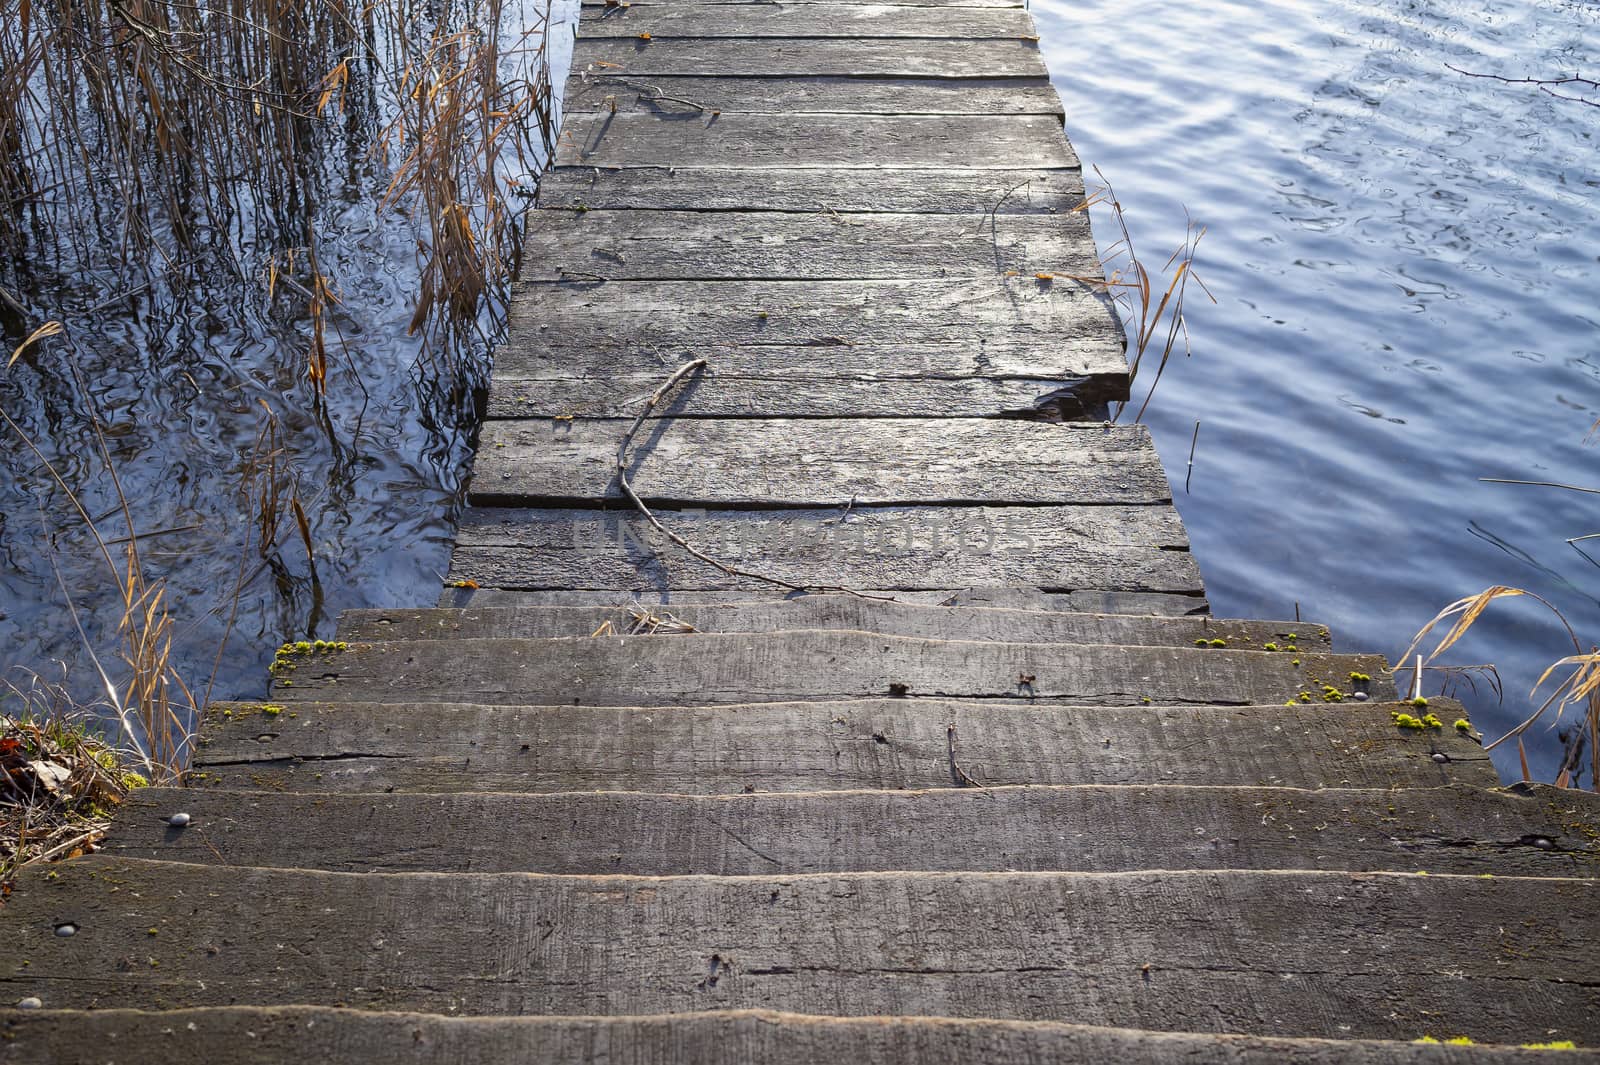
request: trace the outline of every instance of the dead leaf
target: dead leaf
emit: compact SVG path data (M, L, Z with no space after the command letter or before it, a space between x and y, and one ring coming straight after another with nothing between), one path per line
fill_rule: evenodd
M54 762L37 760L28 762L28 767L32 772L37 782L43 786L50 793L56 793L71 775L71 770Z

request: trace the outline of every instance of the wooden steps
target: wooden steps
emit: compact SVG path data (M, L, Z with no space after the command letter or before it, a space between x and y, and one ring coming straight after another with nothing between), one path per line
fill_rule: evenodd
M838 506L815 510L776 509L663 511L663 520L725 565L796 585L841 587L890 594L930 592L936 602L966 589L1005 586L1075 595L1157 597L1166 602L1203 595L1202 579L1172 506L883 507L844 511L847 499ZM458 530L450 574L452 581L515 591L580 591L602 595L610 602L635 594L669 597L735 591L739 600L774 588L768 581L727 572L684 554L631 511L552 508L487 508L468 512Z
M956 590L857 590L875 597L908 606L969 606L1037 612L1112 614L1136 617L1207 617L1208 604L1203 596L1172 593L1091 591L1042 591L1038 588L979 586ZM620 608L639 606L672 610L684 606L736 605L754 601L770 603L798 601L807 597L769 586L742 591L679 591L668 589L648 591L583 588L552 589L447 587L438 595L440 608L466 609L468 604L489 609L564 606Z
M818 509L854 501L860 507L931 505L962 506L1063 504L1141 506L1168 502L1171 492L1145 427L1076 427L1005 421L900 418L852 420L690 420L665 430L629 472L634 491L646 502L670 507ZM616 480L617 445L628 423L589 418L581 422L489 422L484 428L470 500L484 506L581 505L593 500L624 500ZM943 446L952 452L905 467L884 460L895 446L932 456ZM1010 458L996 467L984 445L1001 447Z
M169 1065L173 1061L227 1061L236 1065L278 1065L287 1060L395 1062L421 1060L457 1063L518 1062L530 1065L564 1065L576 1061L636 1061L649 1047L701 1065L806 1065L829 1061L877 1065L942 1061L1007 1062L1017 1065L1092 1065L1136 1061L1153 1065L1193 1065L1197 1060L1225 1065L1404 1065L1551 1065L1550 1052L1509 1047L1431 1045L1397 1041L1296 1039L1163 1033L1054 1023L912 1017L856 1019L747 1010L620 1018L465 1017L299 1006L235 1007L160 1011L112 1010L16 1013L0 1016L0 1040L15 1061L58 1062L99 1059L109 1052L120 1065ZM1595 1062L1600 1054L1566 1051L1556 1059L1562 1064Z
M1021 643L1070 643L1172 646L1192 646L1198 641L1222 640L1228 648L1258 650L1270 644L1289 652L1325 652L1331 647L1327 628L1317 623L1223 619L1209 617L1136 616L995 608L962 610L840 595L814 595L792 600L731 602L710 607L694 604L665 606L652 610L621 605L581 607L542 606L412 610L351 610L340 615L340 637L349 641L495 638L540 638L590 636L607 624L616 636L655 631L672 633L675 624L689 625L701 633L750 633L800 629L845 629L916 638Z
M1084 185L1026 13L1008 0L584 5L562 141L528 220L527 248L442 608L348 612L336 648L283 654L270 700L209 706L187 790L147 789L128 799L103 853L23 875L0 912L0 1000L46 1007L0 1011L0 1059L9 1061L628 1062L1519 1062L1540 1053L1513 1044L1600 1040L1600 813L1593 798L1531 786L1503 790L1457 703L1403 704L1378 656L1337 654L1320 625L1207 618L1202 579L1146 431L1106 421L1130 382L1080 202ZM686 359L709 362L649 410L626 457L631 480L656 517L715 561L695 558L658 532L617 491L617 450L650 394ZM644 610L697 631L634 631ZM1514 1045L1421 1045L1422 1036Z
M13 895L6 924L14 956L31 962L22 976L0 973L0 993L35 993L55 1006L333 1005L473 1014L618 1015L751 1007L853 1016L916 1015L1035 1020L1077 1017L1116 1027L1318 1037L1413 1038L1451 1017L1482 1041L1518 1042L1530 1031L1557 1030L1600 1043L1600 964L1589 933L1600 919L1600 880L1301 872L929 873L644 877L453 873L339 873L197 865L95 856L65 866L55 881Z
M197 784L238 789L435 792L609 790L707 794L942 787L957 783L950 764L950 726L955 725L959 763L970 776L988 785L1195 784L1299 787L1435 787L1456 782L1488 787L1498 783L1486 753L1457 729L1396 729L1389 713L1410 707L1354 703L1251 707L1072 706L1004 701L967 702L927 698L687 707L508 706L410 702L290 703L272 715L258 703L213 706L196 759ZM1442 700L1437 711L1449 722L1461 711Z
M642 876L803 874L887 871L1018 872L1127 872L1148 868L1155 853L1165 869L1347 870L1555 877L1592 877L1600 851L1583 832L1600 812L1594 798L1546 789L1517 793L1460 787L1390 791L1165 785L1152 786L1002 787L700 795L625 792L567 793L328 794L149 789L133 797L108 851L114 856L213 865L279 867L351 872L509 872ZM195 819L183 830L164 823L178 809ZM292 852L282 840L299 836Z
M1230 650L1225 648L1010 643L921 639L845 630L798 630L777 632L554 639L481 639L389 641L350 644L345 651L292 653L275 672L274 700L443 700L480 703L576 705L689 705L891 696L1029 699L1077 704L1282 704L1306 692L1319 699L1325 687L1380 699L1394 698L1394 687L1379 656Z

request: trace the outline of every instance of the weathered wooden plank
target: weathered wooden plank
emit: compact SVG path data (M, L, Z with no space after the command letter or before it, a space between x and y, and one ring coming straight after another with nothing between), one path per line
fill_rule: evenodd
M1191 784L1304 787L1436 787L1453 782L1492 788L1498 781L1487 753L1455 729L1418 731L1393 727L1388 707L1354 703L1256 707L1071 707L1036 703L877 699L854 701L673 708L529 707L432 703L296 703L273 715L257 704L217 704L208 708L192 779L196 785L319 792L399 792L624 790L694 794L951 787L957 783L951 772L948 728L956 725L960 767L986 785ZM1464 712L1443 700L1436 711L1448 721Z
M541 205L613 210L743 210L752 211L930 213L982 215L1065 214L1084 202L1082 175L1077 169L1051 171L918 169L842 170L701 168L680 170L602 170L590 167L563 167L541 176L538 199Z
M1046 1065L1140 1062L1149 1065L1284 1065L1550 1065L1550 1052L1505 1046L1421 1044L1413 1041L1319 1040L1155 1032L1048 1023L913 1017L852 1020L762 1011L731 1011L621 1018L465 1017L298 1006L228 1007L187 1010L0 1011L0 1038L15 1065L99 1060L111 1046L120 1065L170 1065L174 1061L228 1062L232 1065L280 1065L288 1060L325 1063L406 1062L457 1065L462 1062L519 1062L528 1065L565 1065L577 1061L654 1065L656 1048L671 1047L679 1060L704 1065L814 1065L818 1062L848 1062L857 1065L903 1065L907 1062L959 1061ZM1564 1051L1560 1065L1600 1062L1600 1051Z
M1025 0L892 0L893 5L902 7L977 8L991 8L1026 7ZM886 0L781 0L788 4L807 4L814 3L832 6L843 10L856 3L883 4ZM770 3L776 0L694 0L699 4L735 6ZM581 0L581 9L604 8L608 0ZM682 0L630 0L636 7L645 4L677 4Z
M851 76L973 78L983 79L1047 77L1037 42L1020 38L1012 40L864 39L817 40L772 38L755 40L673 39L663 41L580 39L575 42L572 63L573 78L598 74L705 76Z
M841 595L809 595L792 600L661 607L654 616L689 625L699 632L743 632L837 628L923 638L1027 642L1186 646L1199 639L1222 639L1237 649L1262 647L1266 643L1310 651L1330 648L1327 628L1306 622L1240 620L1203 617L1147 617L987 608L956 608L876 601ZM471 607L464 609L357 609L344 611L339 617L339 638L348 641L477 638L539 638L590 635L608 623L615 632L626 633L655 624L635 607L614 604L602 606Z
M545 209L530 213L523 276L529 280L815 279L820 280L961 278L1049 275L1099 276L1100 266L1085 216L969 216L860 214L844 217L765 212L579 211ZM1045 279L1041 286L1076 282Z
M675 3L583 8L579 30L581 38L639 40L643 34L651 39L684 38L885 38L1038 39L1031 15L1023 8L917 8L898 4L854 3L845 6L783 3L732 5L721 3Z
M1097 293L1069 284L1043 285L1030 277L968 279L956 281L898 280L828 281L659 281L532 283L515 287L509 313L510 339L496 352L495 378L553 380L646 376L655 379L646 395L665 377L662 358L710 357L712 373L727 372L746 377L1017 377L1056 381L1126 372L1120 326L1113 310Z
M1029 114L1064 116L1059 96L1047 79L914 79L821 77L751 78L658 76L635 78L595 71L568 79L561 109L566 116L595 112L646 113L667 115L708 113L959 114L986 115Z
M961 589L903 590L859 589L865 594L902 603L926 606L956 606L969 605L1033 611L1055 611L1165 617L1202 616L1209 612L1209 602L1201 595L1080 590L1071 592L1042 592L1037 589L980 587ZM438 597L438 606L455 610L467 607L504 608L594 606L616 607L634 603L648 606L725 605L761 599L772 603L799 595L774 586L743 591L680 592L670 591L636 593L611 589L539 589L471 588L445 586Z
M40 869L22 875L5 912L12 956L30 961L0 974L0 996L77 1007L110 1000L137 1007L299 1003L497 1014L594 1015L752 1007L862 1015L895 1014L1057 1019L1162 1030L1218 1030L1277 1035L1410 1038L1446 1023L1479 1041L1600 1040L1600 964L1590 935L1600 918L1600 880L1334 873L937 874L908 873L712 878L551 877L522 874L349 874L202 866L92 856L61 868L53 882ZM63 921L78 929L70 938L54 932Z
M510 340L498 351L488 409L489 417L633 416L664 378L663 359L708 357L711 365L657 408L657 413L678 417L742 415L888 417L932 411L944 416L1082 418L1127 395L1127 376L1120 325L1102 298L1075 285L1042 285L1032 277L941 281L698 281L528 284L518 287L510 314Z
M1377 790L1197 787L1164 785L1153 787L1033 787L698 796L628 793L547 794L347 795L144 789L129 797L104 848L120 857L212 864L365 872L525 872L553 874L662 876L895 871L1123 872L1154 869L1295 869L1582 877L1600 868L1600 803L1593 796L1548 789L1517 794L1476 788ZM170 828L164 820L180 809L195 819L184 829Z
M1159 647L928 640L840 630L801 630L758 634L701 634L691 641L664 636L381 642L352 644L346 652L305 654L277 674L273 696L281 700L402 700L447 699L491 704L684 705L889 696L972 698L1031 698L1075 704L1206 703L1239 705L1281 702L1329 684L1350 691L1349 673L1372 676L1358 687L1381 699L1395 692L1380 656Z
M731 371L705 375L691 388L681 389L652 412L652 418L788 417L793 418L891 418L931 411L964 418L1022 418L1049 422L1109 420L1109 403L1126 397L1126 373L1117 372L1064 380L975 378L843 376L803 377L751 377ZM661 374L542 380L495 378L485 413L490 419L600 417L618 418L635 416L663 378ZM802 361L807 353L799 348L795 359Z
M1075 591L1049 592L1038 589L1014 586L980 586L957 590L941 598L937 598L941 593L903 593L895 597L901 601L947 606L971 606L1029 610L1047 610L1086 613L1111 613L1123 615L1151 615L1180 616L1209 614L1209 604L1202 594L1185 595L1080 589Z
M843 516L841 507L812 511L662 511L658 516L674 531L724 563L798 585L905 591L1011 585L1050 591L1156 592L1198 597L1204 590L1176 511L1170 507L955 507L859 508ZM632 510L468 510L459 527L449 577L488 588L613 590L644 593L773 590L770 583L730 574L694 559L654 531Z
M556 154L556 165L613 168L662 167L812 168L873 170L886 164L921 169L1067 169L1080 164L1053 116L1003 115L663 114L602 113L569 115Z
M657 421L635 438L628 474L634 490L644 500L671 506L817 508L852 499L856 505L1156 504L1170 501L1170 488L1145 426L1068 425L950 418L720 420ZM616 478L617 449L629 422L609 419L491 421L484 425L468 499L475 505L576 504L625 499Z

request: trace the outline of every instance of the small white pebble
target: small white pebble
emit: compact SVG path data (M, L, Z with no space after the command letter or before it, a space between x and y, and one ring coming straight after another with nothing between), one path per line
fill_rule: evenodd
M166 819L166 823L173 827L180 828L187 826L192 820L191 815L185 812L180 812L172 815Z
M65 923L60 925L56 926L55 931L56 936L65 938L73 936L78 931L77 926L71 923Z
M1441 752L1436 752L1430 756L1434 762L1442 764L1446 763L1450 761L1449 756Z
M21 999L17 1004L17 1008L24 1010L42 1009L43 1004L40 998L31 996Z

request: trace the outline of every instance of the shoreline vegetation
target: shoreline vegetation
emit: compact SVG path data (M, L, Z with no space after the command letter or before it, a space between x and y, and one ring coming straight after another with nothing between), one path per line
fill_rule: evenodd
M93 827L127 780L176 781L189 758L190 732L217 682L246 591L269 577L297 615L282 636L314 635L323 613L317 525L342 518L332 498L354 490L305 473L307 447L353 455L370 396L356 338L372 328L348 300L368 282L351 267L376 260L343 220L354 211L415 252L407 317L391 328L421 338L414 377L430 419L454 434L469 421L516 267L521 218L556 134L548 45L550 7L541 0L398 1L168 5L139 0L45 0L0 23L0 354L0 414L19 487L36 501L43 554L78 646L58 683L14 668L0 697L0 742L10 754L0 803L1 867L75 851L57 837L76 824L92 847ZM100 381L123 371L96 346L138 307L151 319L199 313L252 333L263 397L229 404L221 440L232 452L202 456L235 484L226 529L205 522L161 529L162 485L134 477L126 444L141 414L102 403ZM185 563L182 550L155 551L191 532L219 553L237 552L234 579L209 602L178 601L169 580ZM203 620L215 635L208 679L191 687L182 674L204 672L200 653L181 664L174 648ZM205 393L181 340L155 371ZM121 295L101 301L93 288L108 281ZM39 816L57 827L40 836Z

